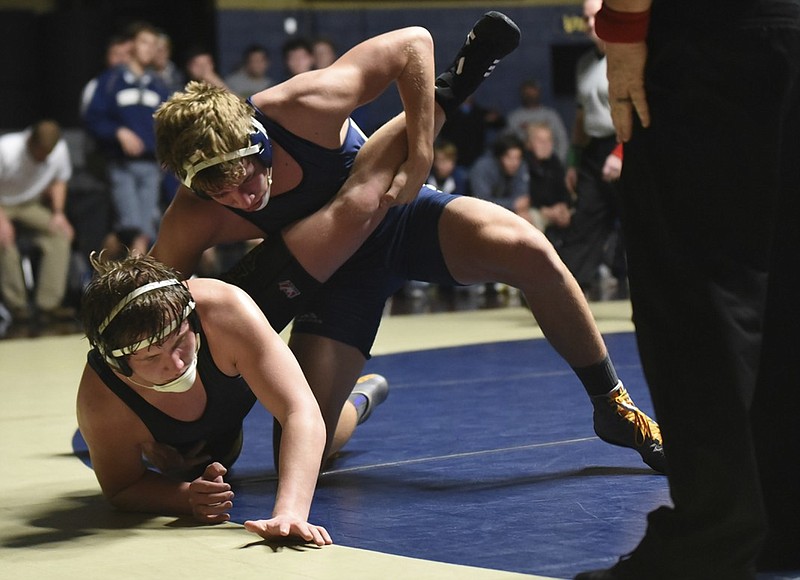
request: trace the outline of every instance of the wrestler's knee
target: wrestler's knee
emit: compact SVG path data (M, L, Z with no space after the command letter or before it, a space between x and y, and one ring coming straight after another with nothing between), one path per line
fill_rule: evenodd
M546 237L532 225L521 220L515 220L502 229L502 233L495 236L492 253L496 258L499 270L497 280L522 288L535 284L558 282L571 275L555 249Z
M529 266L520 270L519 274L521 278L516 287L528 288L532 285L540 287L554 286L563 287L568 286L573 278L571 273L552 244L541 231L532 226L520 240L521 252L524 256L522 261Z

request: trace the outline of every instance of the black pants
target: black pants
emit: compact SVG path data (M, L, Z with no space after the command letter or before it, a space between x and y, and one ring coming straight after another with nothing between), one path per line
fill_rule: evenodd
M674 509L664 507L650 513L647 534L636 552L667 578L749 579L763 544L763 563L778 559L800 566L800 492L796 473L800 467L800 385L799 310L795 279L800 266L800 3L762 2L788 17L750 16L748 20L692 31L690 26L661 26L656 5L651 22L646 83L652 121L650 129L638 128L626 148L621 185L631 298L642 362L664 438Z
M626 273L622 238L618 236L619 206L618 191L616 182L608 182L602 179L602 170L606 160L616 146L616 137L601 138L592 139L582 153L581 162L578 169L577 198L570 226L560 232L560 243L556 246L560 256L582 288L587 289L597 280L598 269L601 264L607 264L616 278L624 278Z

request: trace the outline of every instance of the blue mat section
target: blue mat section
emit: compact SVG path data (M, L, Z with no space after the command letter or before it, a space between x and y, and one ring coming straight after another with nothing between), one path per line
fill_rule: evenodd
M418 558L565 578L581 571L613 564L618 556L633 549L644 532L646 512L669 502L666 478L651 471L633 451L606 445L593 435L590 404L576 376L544 340L531 340L458 347L376 357L369 361L366 371L383 374L390 380L390 397L362 426L329 471L321 477L310 520L326 526L337 544ZM276 486L271 447L271 417L258 405L245 421L245 445L230 477L236 492L232 521L270 517ZM650 413L651 407L632 333L605 336L617 370L637 404Z

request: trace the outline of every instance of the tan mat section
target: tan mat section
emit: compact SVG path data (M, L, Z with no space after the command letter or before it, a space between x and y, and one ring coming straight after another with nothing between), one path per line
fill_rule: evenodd
M0 488L3 504L0 521L0 577L10 579L63 580L157 578L243 578L258 574L277 579L372 580L383 577L398 580L501 580L534 576L444 564L338 546L319 548L286 546L273 549L234 523L213 527L188 525L185 519L114 513L102 500L93 473L72 455L70 442L75 429L74 397L88 345L79 335L0 341L0 439L2 463L6 469ZM376 344L375 354L536 337L540 334L530 315L522 307L496 310L386 317ZM631 330L628 303L600 303L593 308L603 333Z
M543 336L541 330L528 310L522 307L439 313L420 315L384 317L372 354L377 355L398 352L485 343L539 338ZM629 332L633 330L630 302L625 301L589 303L601 333Z

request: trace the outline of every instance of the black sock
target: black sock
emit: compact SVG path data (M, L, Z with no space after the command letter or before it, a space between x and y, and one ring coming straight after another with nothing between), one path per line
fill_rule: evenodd
M603 360L596 364L586 367L577 368L573 366L573 370L581 381L587 393L591 396L597 396L607 394L617 386L619 379L613 364L608 355Z

